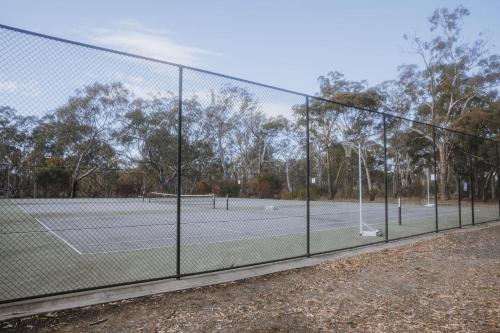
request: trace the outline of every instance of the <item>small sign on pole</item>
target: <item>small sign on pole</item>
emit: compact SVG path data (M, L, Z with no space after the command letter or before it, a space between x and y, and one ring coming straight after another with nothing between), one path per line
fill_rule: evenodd
M316 183L316 181L315 177L312 177L311 179L311 183L314 184Z

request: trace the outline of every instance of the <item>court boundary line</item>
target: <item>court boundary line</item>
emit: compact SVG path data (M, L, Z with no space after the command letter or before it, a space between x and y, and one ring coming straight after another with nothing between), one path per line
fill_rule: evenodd
M18 205L16 205L27 214L33 218L52 234L76 252L81 256L87 255L128 252L136 251L153 250L172 247L176 245L170 245L149 247L145 247L121 250L89 252L79 250L76 246L81 245L103 245L123 243L130 243L151 241L155 239L149 239L119 242L114 242L83 244L78 243L74 245L49 227L44 223L29 213L23 208ZM202 245L206 245L230 242L235 242L248 240L263 239L277 237L296 236L305 233L305 232L298 232L282 233L266 236L256 236L254 237L215 241L207 242L197 242L186 244L183 246ZM348 221L339 222L342 226L335 228L323 228L313 231L314 233L332 230L343 230L352 228ZM218 230L222 230L237 234L243 235L246 233L222 228L217 228ZM210 236L208 233L203 235L195 236L187 236L187 238L200 238ZM331 223L319 223L319 227L328 225ZM450 215L455 215L450 212L441 215L447 216ZM216 228L209 226L211 230ZM65 230L56 230L60 232ZM340 212L344 214L348 212ZM280 218L287 218L284 216ZM428 217L426 215L422 217Z
M186 244L181 244L181 246L206 245L222 243L229 242L236 242L250 240L261 239L265 239L275 237L294 236L302 234L306 234L306 231L302 232L297 232L289 233L277 234L266 236L259 236L247 238L243 238L230 240L224 240L209 242L210 243L204 242L198 242ZM98 254L114 253L127 252L149 250L167 248L171 247L175 247L175 245L170 246L162 246L143 248L132 249L124 250L106 251L83 253L91 255ZM329 230L340 230L352 228L356 228L356 226L344 226L339 228L331 229L325 229L313 231L316 232L323 232ZM190 237L195 238L205 237L209 235L202 235L200 236L186 236L185 239ZM107 243L100 243L103 244L109 244Z
M234 242L250 240L271 238L273 237L277 237L294 236L307 233L305 232L297 232L278 234L266 236L259 236L247 238L234 239L230 240L224 240L208 242L198 242L186 244L181 244L181 246L206 245L222 243L229 242ZM160 246L140 248L120 250L106 251L92 252L88 252L82 253L85 255L90 255L112 253L131 252L136 251L153 250L165 248L175 247L175 245L170 245L168 246ZM321 232L337 230L343 230L358 227L348 225L330 229L330 228L312 231L311 232L317 233ZM91 244L89 245L102 245L120 243L126 243L137 242L135 241L127 241L123 242L101 243ZM184 238L199 238L209 236L208 233L204 235L196 236L187 236ZM149 241L147 240L140 240L140 242ZM319 225L321 226L326 225L323 223ZM428 231L433 233L434 231Z
M276 234L267 236L258 236L246 238L242 238L225 240L206 242L198 242L186 244L183 246L200 245L207 245L228 242L233 242L249 240L260 239L264 239L274 237L294 236L296 235L305 234L306 230L303 232L296 232ZM119 250L108 251L90 252L86 252L82 254L96 254L115 253L126 252L139 251L153 249L159 249L173 247L176 245L172 245L149 247L131 249ZM99 245L115 244L126 243L133 243L149 241L155 241L160 239L146 239L142 240L124 241L117 242L95 243L91 243L77 244L80 245L90 245L88 246ZM356 226L344 225L337 228L329 228L317 230L313 232L321 232L333 230L339 230L353 228ZM200 238L210 236L210 234L204 234L196 236L185 236L185 238ZM244 235L246 233L225 229L225 231L229 231L233 233L240 234ZM323 226L328 225L328 223L322 223L318 226ZM351 223L347 221L346 222L342 222L342 224ZM212 229L214 227L208 227ZM168 239L174 239L173 237Z
M206 245L230 242L235 242L248 240L263 239L277 237L296 236L305 233L305 232L299 232L283 233L266 236L258 236L246 238L247 237L242 238L207 242L197 242L186 244L183 246L202 245ZM112 253L117 253L138 251L151 250L174 247L176 245L167 245L163 246L145 247L119 250L90 252L83 252L77 251L82 255L90 255ZM95 245L102 245L126 243L133 243L150 241L154 241L159 239L146 239L142 240L138 240L117 242L93 243L77 244L80 245L89 245L91 248ZM339 222L344 225L333 228L322 228L318 230L311 231L316 233L320 232L338 230L343 230L352 228L356 226L351 226L349 221ZM187 236L184 238L201 238L209 236L211 234L204 234L196 236ZM223 230L238 234L244 235L244 233L220 228ZM317 225L321 227L331 224L329 223L321 223ZM66 243L71 246L68 242L60 237L58 237ZM214 229L214 227L209 226L209 228ZM443 214L447 216L452 214ZM50 228L46 227L51 231Z
M83 254L82 252L77 249L77 248L67 241L61 236L52 230L44 223L37 218L38 217L33 216L29 213L22 207L16 204L16 206L29 216L31 217L38 223L48 230L49 233L53 235L58 239L68 246L73 250L79 255L82 256Z

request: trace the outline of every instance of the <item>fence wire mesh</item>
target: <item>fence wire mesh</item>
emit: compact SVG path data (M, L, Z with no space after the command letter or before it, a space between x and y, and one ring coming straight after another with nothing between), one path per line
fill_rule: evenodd
M90 289L175 277L306 256L499 219L498 145L495 141L443 129L414 121L209 72L58 39L0 26L0 303Z
M382 116L353 108L317 99L310 99L309 112L309 124L311 179L310 189L311 197L310 214L311 252L318 253L367 244L380 241L384 228L384 198L383 125Z

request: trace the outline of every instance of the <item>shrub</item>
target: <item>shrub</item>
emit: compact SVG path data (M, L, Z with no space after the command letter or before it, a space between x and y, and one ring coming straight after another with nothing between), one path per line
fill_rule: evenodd
M214 186L217 191L217 193L214 189L214 193L216 193L220 195L221 196L225 196L227 195L231 197L238 197L240 193L241 187L239 184L233 181L229 180L224 180L219 182Z

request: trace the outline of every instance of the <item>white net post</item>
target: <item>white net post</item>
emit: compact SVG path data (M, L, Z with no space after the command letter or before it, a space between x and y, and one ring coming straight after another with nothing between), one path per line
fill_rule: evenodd
M427 204L424 206L429 207L434 206L434 205L430 200L430 183L434 175L432 174L431 173L431 169L429 168L426 169L427 177Z

